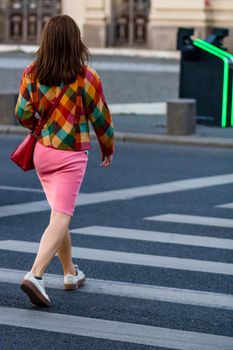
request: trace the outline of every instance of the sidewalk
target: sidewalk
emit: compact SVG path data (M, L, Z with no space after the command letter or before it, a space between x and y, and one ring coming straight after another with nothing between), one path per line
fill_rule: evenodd
M130 115L125 116L114 116L114 123L118 139L123 141L156 143L188 145L197 146L228 148L233 148L233 127L224 128L213 126L208 126L197 124L196 127L196 134L187 136L167 135L166 132L166 116L162 115L152 116L144 115L146 116Z
M196 134L185 136L166 135L166 117L161 115L156 116L140 115L117 115L113 117L116 132L115 134L117 140L127 142L153 143L185 145L205 147L228 148L233 148L233 127L224 128L213 126L212 127L198 124L196 127ZM0 125L0 134L25 135L27 130L17 125Z

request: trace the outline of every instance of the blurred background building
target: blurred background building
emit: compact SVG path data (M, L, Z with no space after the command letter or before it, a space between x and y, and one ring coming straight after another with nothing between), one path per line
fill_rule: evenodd
M233 0L84 0L0 0L0 43L38 44L43 25L53 15L61 13L67 14L73 17L79 25L86 44L90 47L137 47L161 50L176 50L177 27L196 27L196 34L200 37L206 37L213 27L224 27L230 29L230 35L224 43L233 52Z

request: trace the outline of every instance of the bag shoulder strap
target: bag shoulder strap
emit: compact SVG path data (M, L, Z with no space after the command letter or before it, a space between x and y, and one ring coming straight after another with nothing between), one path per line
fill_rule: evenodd
M48 120L51 115L58 105L60 101L67 89L69 85L65 85L58 96L52 102L51 100L50 106L47 112L46 113L46 117L42 118L41 119L39 123L37 125L34 131L34 135L38 137L43 127Z

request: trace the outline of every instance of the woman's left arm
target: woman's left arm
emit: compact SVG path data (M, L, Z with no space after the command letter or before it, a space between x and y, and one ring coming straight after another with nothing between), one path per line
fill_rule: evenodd
M84 87L84 103L85 112L91 122L97 137L101 149L102 155L102 166L104 166L110 162L111 162L112 155L114 152L114 127L112 117L108 107L102 87L102 83L98 74L93 68L89 67L89 71L86 75L86 83ZM107 157L108 161L104 162Z
M26 72L24 71L21 81L20 88L20 90L17 102L15 109L15 115L18 122L20 124L24 127L30 129L30 130L34 130L37 123L37 119L34 114L35 112L31 98L31 97L28 86Z

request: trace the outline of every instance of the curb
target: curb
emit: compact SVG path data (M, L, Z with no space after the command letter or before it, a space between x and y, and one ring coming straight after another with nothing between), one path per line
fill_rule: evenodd
M166 135L134 133L115 132L115 137L116 141L129 142L159 144L173 144L178 145L197 146L201 147L224 148L233 148L233 140L229 138L221 138L205 137L201 137L193 135L185 136ZM28 130L20 126L14 125L0 125L0 135L5 134L17 135L21 135L25 136L28 132ZM95 136L94 132L90 132L91 137Z
M223 148L233 148L233 140L226 138L202 137L190 135L186 136L170 135L160 135L132 133L126 133L116 132L115 134L116 140L127 142L149 143L160 144L169 144L180 145L195 146L202 147Z

